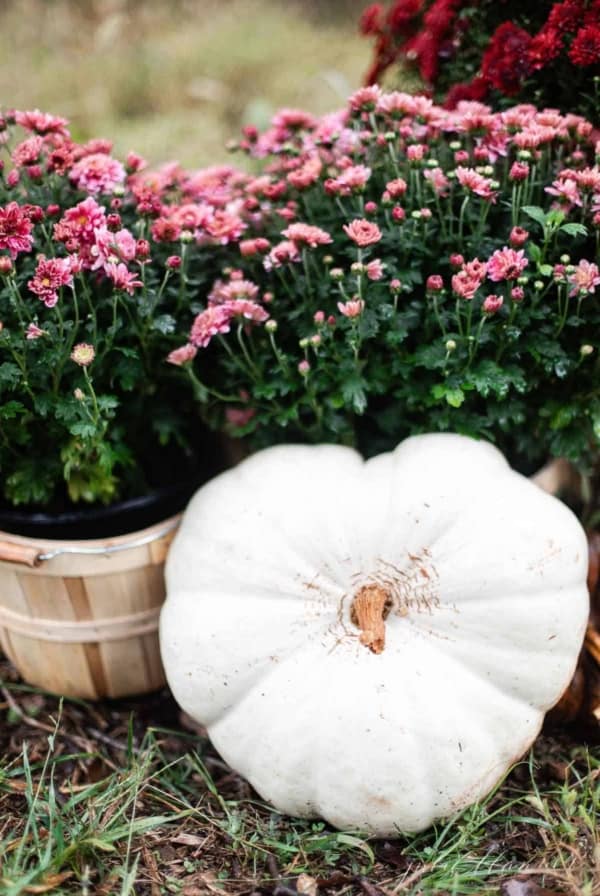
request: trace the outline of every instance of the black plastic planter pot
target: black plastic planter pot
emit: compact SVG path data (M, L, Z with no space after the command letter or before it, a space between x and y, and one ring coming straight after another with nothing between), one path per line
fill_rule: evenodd
M53 539L94 539L118 536L144 529L183 510L202 480L198 478L153 491L147 495L115 503L105 507L88 507L69 510L55 514L40 512L27 512L11 509L0 509L0 531L32 538Z

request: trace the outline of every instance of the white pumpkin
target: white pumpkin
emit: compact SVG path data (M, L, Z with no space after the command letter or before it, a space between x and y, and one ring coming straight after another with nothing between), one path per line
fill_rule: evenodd
M206 726L216 748L277 810L297 816L321 816L333 825L386 835L419 830L482 797L527 749L540 729L545 711L557 701L572 676L588 616L586 538L578 521L564 505L512 470L495 447L455 434L410 437L393 452L364 462L351 448L284 446L262 451L204 486L192 500L167 561L167 600L161 617L161 646L167 677L176 699L189 715Z

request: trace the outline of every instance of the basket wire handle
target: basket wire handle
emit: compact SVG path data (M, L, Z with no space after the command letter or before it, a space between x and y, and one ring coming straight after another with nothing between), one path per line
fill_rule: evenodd
M138 548L159 540L173 532L179 525L180 519L176 518L157 531L135 539L117 544L80 547L66 545L44 551L32 545L8 541L0 541L0 561L4 561L23 565L33 568L44 562L66 554L73 555L107 556L127 550Z

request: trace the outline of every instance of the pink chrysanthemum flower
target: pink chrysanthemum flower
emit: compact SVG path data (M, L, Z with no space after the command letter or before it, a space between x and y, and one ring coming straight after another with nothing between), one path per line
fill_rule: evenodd
M600 271L597 265L584 259L576 267L573 273L569 274L568 281L571 288L569 294L571 296L591 294L595 293L595 287L600 285Z
M499 311L503 304L503 297L495 294L491 294L485 297L482 307L483 312L489 315L493 315Z
M413 95L396 91L381 95L377 101L377 111L397 120L405 117L414 115L415 111L415 104Z
M137 275L133 272L129 271L126 265L122 263L106 263L104 266L105 274L113 281L114 289L126 292L132 296L135 289L143 286L142 280L136 279Z
M297 245L307 245L312 248L316 248L317 246L330 244L332 240L331 236L324 230L316 226L298 222L292 224L282 232L282 235Z
M258 296L259 289L257 285L251 281L242 278L240 279L232 279L227 282L219 279L214 283L208 298L209 304L222 304L229 301L244 299L252 301Z
M392 199L400 198L405 195L408 188L406 182L403 178L399 177L386 183L386 191Z
M337 305L338 309L342 315L348 318L354 318L359 316L364 312L365 302L361 299L354 299L344 302L346 303L338 302Z
M506 280L513 280L518 278L528 264L528 260L525 256L524 250L515 250L509 247L505 247L495 251L488 262L487 269L489 279L495 282Z
M430 184L437 196L444 196L448 191L449 181L441 168L437 167L433 169L428 169L424 171L424 177Z
M268 252L270 245L269 240L259 237L253 239L241 240L239 244L240 252L242 256L247 257Z
M54 134L65 136L69 135L67 128L68 121L63 118L44 113L37 109L33 110L15 111L15 122L22 127L27 130L33 131L41 135Z
M365 265L365 271L368 278L373 281L378 281L383 278L385 265L380 259L374 259Z
M246 226L242 219L236 214L223 210L217 210L212 217L205 223L205 231L207 235L222 245L226 245L231 242L239 239L243 232Z
M451 280L453 292L458 296L466 300L472 300L481 284L481 280L471 275L464 269L453 275Z
M314 155L306 160L302 165L287 175L287 181L295 188L299 190L306 189L317 181L320 177L323 166L322 162L318 155Z
M26 330L26 340L33 341L37 339L46 334L46 331L45 331L32 322L28 326Z
M327 192L337 195L346 196L356 192L361 192L365 187L370 177L372 172L369 167L362 165L354 165L348 167L337 177L327 181Z
M348 104L351 110L355 112L370 111L375 110L382 95L381 89L376 84L358 89L348 100Z
M218 334L224 334L230 332L230 325L231 315L224 305L212 305L202 312L198 314L193 323L190 333L190 343L195 346L204 348L208 346L212 338Z
M575 177L571 178L567 177L564 178L560 177L549 187L545 187L545 191L549 194L557 197L558 201L561 205L572 206L582 206L582 201L577 181Z
M475 169L460 166L455 169L456 177L463 188L485 199L495 202L497 191L493 188L491 180L478 173Z
M32 223L24 210L15 202L10 202L5 208L0 207L0 249L7 249L13 260L22 252L29 252L33 246Z
M226 301L221 307L232 317L241 317L259 323L266 321L270 315L258 304L252 301L243 299L236 299L238 300Z
M41 254L38 258L34 277L28 283L29 290L37 296L48 307L54 307L58 300L58 290L63 286L73 286L73 276L71 266L71 260L67 258L52 258L48 259Z
M112 193L116 187L125 181L126 173L122 164L103 152L97 152L84 157L74 164L69 175L71 181L80 189L90 194Z
M134 260L137 253L137 243L134 235L124 228L113 233L105 227L101 227L94 231L95 242L90 251L92 257L96 259L92 267L92 271L104 267L108 264L117 264L121 261L125 262Z
M264 260L264 266L267 271L277 268L289 263L296 263L300 261L300 254L297 244L289 240L278 243L274 246Z
M59 222L54 225L54 239L65 243L69 251L78 252L83 268L89 268L95 263L90 251L95 242L95 231L104 228L106 224L104 209L92 197L88 197L74 207L66 210Z
M125 228L113 233L104 226L94 231L95 242L90 250L90 254L95 260L92 266L93 271L104 267L108 264L115 264L132 261L136 258L137 250L137 243L135 237Z
M92 345L85 343L80 343L75 345L70 356L73 361L80 366L85 367L89 366L93 361L95 357L95 350Z
M181 366L193 360L197 353L197 346L188 343L170 352L166 360L170 363L177 366Z
M366 247L374 244L380 241L382 237L381 231L377 225L364 219L355 219L350 224L342 226L348 237L356 243L360 247Z
M19 168L33 165L39 161L44 145L42 137L36 135L28 138L17 145L11 154L11 158L15 166Z

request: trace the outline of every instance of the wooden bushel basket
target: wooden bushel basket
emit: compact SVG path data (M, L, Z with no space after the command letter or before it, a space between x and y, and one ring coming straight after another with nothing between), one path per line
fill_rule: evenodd
M92 699L124 697L156 690L165 684L158 643L158 618L165 595L164 565L169 545L179 525L181 514L146 529L114 538L79 541L63 541L27 538L0 532L0 644L25 681L49 691L68 696Z

